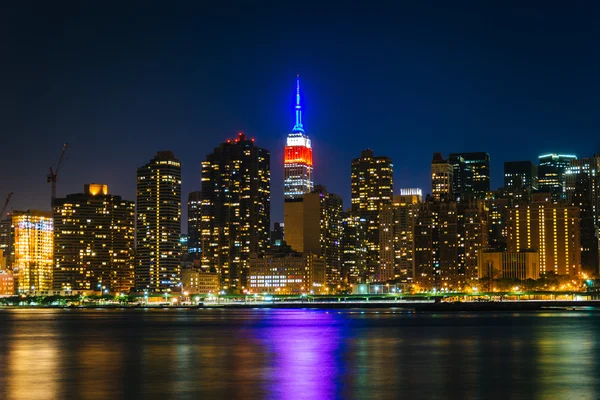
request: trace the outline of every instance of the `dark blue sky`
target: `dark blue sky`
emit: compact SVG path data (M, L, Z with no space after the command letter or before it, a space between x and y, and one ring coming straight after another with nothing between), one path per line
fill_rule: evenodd
M136 168L149 160L157 150L172 149L182 162L184 202L188 192L200 188L200 163L211 149L241 130L271 151L273 220L282 219L282 157L286 135L293 125L294 80L297 72L302 76L305 127L314 144L316 182L343 196L347 208L350 195L350 163L365 147L394 158L396 193L400 187L421 187L427 193L432 152L485 151L491 153L492 187L502 186L503 160L534 159L543 152L567 152L586 157L599 150L600 104L600 9L593 3L527 2L264 2L72 2L19 2L0 5L0 131L2 135L0 198L14 190L13 208L49 208L50 187L45 180L48 167L56 163L63 141L70 144L58 186L58 196L81 191L84 182L107 182L111 192L135 200Z

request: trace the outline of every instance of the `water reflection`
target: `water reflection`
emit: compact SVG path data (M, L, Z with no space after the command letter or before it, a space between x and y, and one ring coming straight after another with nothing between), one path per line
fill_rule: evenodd
M525 399L600 398L600 380L595 376L600 364L599 342L600 314L587 312L500 314L401 314L390 312L313 311L309 310L89 310L0 310L0 398L13 399L199 398L214 399L295 399L372 398Z

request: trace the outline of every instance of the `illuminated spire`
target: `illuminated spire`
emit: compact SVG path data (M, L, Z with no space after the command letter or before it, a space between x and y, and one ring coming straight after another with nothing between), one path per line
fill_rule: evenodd
M296 121L293 130L293 132L304 132L302 121L302 113L300 99L300 86L299 75L298 73L297 78L296 102L295 111Z

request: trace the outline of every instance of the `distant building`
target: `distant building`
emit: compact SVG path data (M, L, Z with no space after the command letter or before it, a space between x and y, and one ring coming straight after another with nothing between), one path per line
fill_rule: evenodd
M219 275L215 272L209 272L196 268L183 268L181 275L181 279L183 291L189 294L207 294L211 293L214 294L219 292L220 286L220 280Z
M566 170L571 164L571 160L577 160L576 155L566 155L550 153L550 154L539 155L538 172L538 188L540 192L546 193L550 193L553 201L558 201L566 199Z
M448 200L453 200L454 171L454 167L448 160L444 159L442 153L434 153L431 166L432 197L437 201Z
M103 287L113 292L126 292L134 288L135 257L134 252L135 230L135 203L109 194L107 185L97 184L85 184L83 193L68 195L64 198L57 198L54 202L54 254L53 291L62 291L98 290Z
M188 249L188 253L195 255L198 255L201 251L202 246L201 239L202 237L200 228L202 217L201 213L202 199L202 191L194 191L189 193L188 198L188 236L187 241Z
M448 160L453 167L453 186L452 190L455 199L459 199L463 200L467 198L484 199L490 190L490 157L488 153L482 152L465 152L463 153L451 153Z
M282 246L284 242L284 223L276 222L274 222L274 226L272 231L271 232L271 248L278 247Z
M4 270L0 270L0 297L7 296L13 296L15 293L15 286L14 277L12 273L8 271Z
M373 150L367 149L362 151L360 157L353 160L351 166L351 190L352 214L365 222L366 266L369 275L374 278L379 266L379 252L380 248L379 239L379 222L380 212L384 205L391 204L393 195L393 167L392 160L385 156L375 156Z
M20 293L41 293L51 291L53 278L53 251L54 233L53 216L51 212L32 210L25 211L13 211L12 216L14 254L13 265L13 271L17 280L16 290Z
M7 269L12 270L12 262L14 250L12 243L13 234L12 231L12 217L5 218L2 216L0 216L0 252L4 255Z
M578 207L552 203L549 194L541 193L533 196L532 204L518 204L508 210L507 224L508 228L508 252L513 253L526 249L533 249L539 252L539 268L540 274L551 273L570 276L574 278L578 277L581 267L581 247L579 225L579 211Z
M181 233L181 165L179 161L171 151L159 151L150 162L137 169L137 223L136 227L137 261L135 276L137 289L141 291L162 292L180 289Z
M249 139L241 132L237 138L223 143L207 156L202 165L202 221L201 225L202 239L202 267L220 274L222 289L240 292L248 285L248 259L252 253L263 254L270 247L270 154L268 150L256 146L253 139Z
M326 262L327 274L327 284L332 285L341 284L341 263L342 219L343 207L341 197L335 194L329 193L324 186L317 185L313 192L304 194L303 198L295 201L287 201L284 205L284 218L287 231L285 242L295 251L302 253L311 253L323 256Z
M303 293L320 294L326 294L326 273L325 260L316 254L306 253L290 253L283 255L269 255L259 256L254 254L250 257L249 288L251 293L297 294Z
M488 246L496 251L502 252L507 250L507 229L506 225L507 215L507 211L510 205L510 200L505 198L490 198L485 200L486 207L488 208L488 238L489 242Z
M311 141L305 132L302 120L302 113L300 97L300 85L298 76L296 84L295 124L288 136L284 152L284 196L285 200L292 200L301 199L305 193L309 193L313 191L313 162Z
M366 282L369 278L370 274L367 268L366 259L367 246L366 243L366 220L349 212L342 213L342 238L341 253L342 265L341 269L342 281L350 284L360 282Z
M539 279L539 255L536 250L513 252L501 252L484 250L479 253L478 257L479 263L478 262L479 279L490 278L497 279L501 278L508 279L517 279L521 280L532 279Z
M593 155L595 156L571 161L570 165L567 169L565 174L566 196L567 204L575 206L580 210L580 220L581 256L582 268L587 272L597 275L599 272L599 248L598 237L600 230L600 155Z
M406 282L412 282L414 277L413 263L414 233L414 229L418 214L421 197L417 195L394 195L392 204L384 206L381 213L380 222L380 271L377 277L378 281L385 281L398 278Z
M538 190L538 169L536 165L530 161L516 161L512 162L504 162L504 188L505 194L515 202L525 201L527 202L531 201L532 194Z

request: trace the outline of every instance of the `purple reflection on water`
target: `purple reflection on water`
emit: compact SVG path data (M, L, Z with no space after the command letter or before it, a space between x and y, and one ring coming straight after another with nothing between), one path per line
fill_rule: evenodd
M341 348L341 323L336 314L320 311L296 310L288 311L278 310L269 315L269 322L261 329L255 330L263 344L267 347L271 366L266 384L270 386L265 390L271 394L271 398L295 400L300 399L329 399L339 397L338 388L338 383L343 376Z

